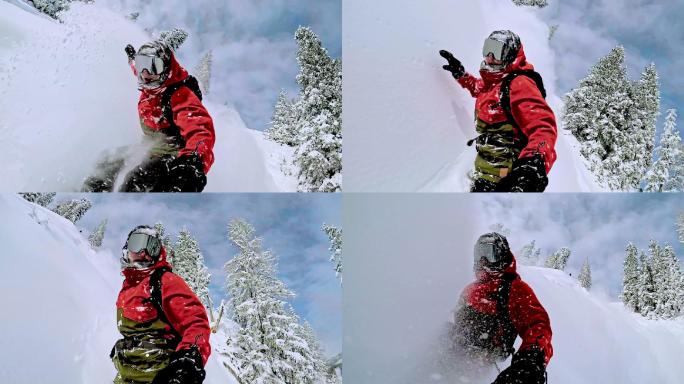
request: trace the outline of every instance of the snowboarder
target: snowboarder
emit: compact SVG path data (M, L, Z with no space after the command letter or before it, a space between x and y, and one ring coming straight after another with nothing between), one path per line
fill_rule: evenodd
M138 80L138 85L141 95L138 104L138 110L142 130L150 149L144 161L132 169L126 176L120 191L125 192L201 192L206 184L206 175L214 161L213 148L215 141L213 121L201 100L202 95L197 80L192 76L178 63L172 50L167 44L161 41L155 41L142 45L137 51L129 44L125 49L130 66ZM112 189L116 175L124 166L124 159L110 159L97 166L104 176L88 178L83 189L89 192L98 192Z
M453 332L456 349L462 351L469 360L491 365L504 360L513 353L511 365L502 371L492 384L544 384L546 374L546 367L553 353L551 342L552 333L548 314L538 300L530 286L523 282L516 271L516 262L505 237L497 233L488 233L479 237L474 247L474 268L477 280L466 287L461 296L454 318L454 328ZM522 339L522 343L516 352L513 347L515 340L519 335Z
M439 54L449 62L442 67L451 73L458 83L476 98L475 114L477 137L469 141L468 145L476 144L475 175L470 192L543 192L549 182L547 176L556 158L555 146L557 129L554 113L546 102L542 78L527 60L519 37L509 30L492 32L485 42L483 48L483 61L480 67L481 79L467 73L459 60L446 50L441 50Z
M206 311L202 303L181 278L173 273L166 259L166 251L155 229L147 226L138 226L130 232L123 248L121 260L124 282L116 303L118 328L123 337L115 343L110 355L118 372L114 384L198 384L203 382L205 375L204 367L211 351L209 341L210 329Z

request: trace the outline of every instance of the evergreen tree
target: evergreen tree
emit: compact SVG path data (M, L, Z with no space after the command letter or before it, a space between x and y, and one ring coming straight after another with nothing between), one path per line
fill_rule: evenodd
M678 240L683 243L684 243L684 213L680 213L677 219L676 226L676 230L678 234Z
M624 47L618 46L591 68L590 72L580 83L578 87L566 95L563 117L564 126L572 132L581 144L580 152L587 160L592 171L600 183L613 190L633 191L637 190L650 165L655 127L659 106L658 76L654 64L647 67L638 82L631 84L627 76Z
M655 285L655 308L653 312L653 316L659 318L673 318L679 315L684 304L684 278L673 250L671 246L667 245L662 248L653 240L649 243L649 249L651 256L653 277Z
M233 346L241 380L245 382L282 383L316 383L323 379L321 372L316 370L316 354L303 336L303 332L297 316L285 300L294 296L276 276L276 260L270 251L263 250L261 238L256 237L254 228L243 220L234 220L229 225L228 230L230 241L240 250L232 259L225 264L226 278L226 290L230 299L227 306L229 313L240 328L237 333L229 338L228 344Z
M684 182L684 173L682 172L684 165L684 159L681 146L681 139L676 128L676 109L669 109L667 115L664 130L661 136L659 145L655 150L655 154L656 160L646 176L646 180L647 184L645 190L649 192L673 192L682 191Z
M97 249L97 248L101 247L103 241L107 223L108 219L104 219L98 226L94 232L89 235L88 240L92 247Z
M578 281L579 281L581 286L588 290L590 289L592 285L591 272L589 263L587 258L584 263L581 269L580 276L579 274Z
M283 89L279 95L275 108L271 123L271 126L266 133L268 138L278 143L289 146L296 146L299 139L297 129L294 105L287 97L286 93Z
M336 275L340 280L340 284L342 281L343 260L342 257L342 229L329 225L323 224L322 230L327 234L330 241L330 245L329 250L331 252L331 256L329 260L333 263Z
M209 291L210 275L204 261L204 259L196 239L190 233L185 227L179 233L177 241L174 247L174 271L177 275L181 276L206 307L210 308L209 299Z
M75 223L90 209L92 205L91 201L86 198L80 199L75 199L63 202L57 205L53 210L56 213L65 218L69 220L73 223Z
M623 265L624 274L623 275L623 287L621 297L621 299L626 307L635 312L640 312L639 303L639 288L640 274L641 272L638 259L638 250L632 243L628 243L626 250L626 256Z
M204 96L208 95L210 91L210 84L211 74L213 59L213 55L212 50L209 50L201 59L196 69L196 77L201 87L202 92Z
M59 14L69 9L70 4L73 0L30 0L35 8L39 11L47 15L56 20L59 20Z
M184 30L180 28L174 28L167 31L161 32L160 36L158 40L164 44L172 50L175 51L181 46L188 37L188 33Z
M548 5L548 1L546 0L512 0L515 5L522 6L532 6L540 8L544 8Z
M559 25L557 24L553 25L552 24L549 28L548 41L551 41L552 39L555 35L558 29Z
M341 122L342 104L342 69L341 60L333 60L328 54L317 35L308 27L299 27L294 36L298 44L297 61L301 69L296 79L300 87L299 99L294 105L299 146L295 149L294 162L298 167L298 187L300 191L321 192L335 192L341 190L342 166L342 126Z
M624 182L628 185L630 190L637 190L639 185L646 175L651 165L655 139L656 124L660 106L660 96L657 71L654 64L650 64L644 71L640 80L631 85L629 94L634 106L629 111L627 131L622 132L622 161L619 168Z
M165 228L162 222L158 222L154 224L154 228L159 236L162 240L162 244L166 250L166 254L167 262L174 268L174 251L170 236L165 233Z
M21 196L26 200L44 207L48 207L51 203L56 195L56 193L54 192L45 193L39 192L37 193L20 193Z
M566 248L567 247L563 247L558 250L549 256L545 262L545 267L557 269L562 271L565 269L568 260L571 253L570 249Z
M655 283L651 263L651 259L649 258L642 252L640 256L640 260L639 277L637 289L639 314L646 317L651 317L656 307Z
M535 241L536 240L532 240L531 242L522 247L519 253L517 258L520 263L524 265L530 265L534 266L538 264L541 253L541 248L536 248Z

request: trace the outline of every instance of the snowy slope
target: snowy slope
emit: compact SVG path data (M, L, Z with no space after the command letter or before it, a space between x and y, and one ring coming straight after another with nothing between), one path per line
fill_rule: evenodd
M96 4L74 3L61 24L33 12L19 0L2 0L0 4L0 141L4 150L0 152L2 191L75 191L80 189L83 178L91 173L98 158L104 151L139 143L141 136L136 108L138 97L135 79L126 63L122 48L128 43L139 45L149 40L149 36L135 23ZM237 111L228 106L211 104L210 99L206 104L214 119L217 139L215 150L216 161L208 176L207 191L284 191L291 187L292 181L268 165L270 157L289 153L281 147L270 148L275 153L264 153L263 148L244 124Z
M0 382L17 384L30 383L81 383L85 384L110 382L116 373L108 355L112 345L120 336L116 328L115 303L122 279L115 257L109 251L94 252L79 231L72 223L48 210L26 201L15 195L1 194L0 209L4 217L0 224L0 241L3 245L3 255L0 259L0 290L3 294L3 308L0 320L0 337L5 347L0 349ZM207 365L207 384L234 383L214 352Z
M438 52L441 48L449 50L462 60L468 72L477 73L481 59L482 43L491 31L498 29L512 29L521 36L528 58L544 78L550 104L558 119L563 105L555 90L554 55L547 39L549 27L528 8L515 7L510 1L494 0L470 1L436 0L403 3L399 8L390 0L367 1L345 0L344 16L344 99L346 191L468 191L467 171L472 168L475 150L466 146L467 140L476 136L473 120L474 101L441 67L444 63ZM572 138L561 132L556 148L559 158L550 174L549 191L600 191L581 159Z
M646 319L626 310L621 303L613 302L588 292L577 283L576 279L561 271L539 267L520 267L519 272L524 280L531 286L549 314L553 331L554 355L548 367L548 383L561 384L592 383L613 384L639 384L648 383L671 384L681 383L684 376L684 366L680 363L684 352L684 319L655 321ZM487 384L492 382L498 373L494 368L478 379L470 378L462 382L476 384ZM435 383L447 383L456 378L432 372L430 376ZM516 346L521 342L518 338Z

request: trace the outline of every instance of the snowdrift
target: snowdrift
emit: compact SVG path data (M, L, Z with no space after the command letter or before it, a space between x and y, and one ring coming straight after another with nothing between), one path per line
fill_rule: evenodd
M27 383L81 383L85 384L111 382L116 373L108 355L112 345L120 336L116 328L115 301L122 282L116 256L107 251L95 252L71 222L40 206L30 203L15 195L1 194L0 209L4 217L0 225L0 241L3 245L3 255L0 259L0 290L3 294L3 308L0 320L0 337L5 347L0 349L0 382L22 384ZM207 384L234 383L215 350L207 364ZM213 339L212 346L217 347L222 343Z
M139 143L141 136L138 119L136 81L126 63L123 48L128 42L137 46L151 39L146 32L133 22L96 4L73 3L70 10L63 15L63 25L34 11L21 0L0 1L0 141L4 150L0 154L2 187L3 191L80 191L83 179L92 173L96 162L103 152ZM258 191L262 192L292 190L296 184L270 163L276 158L278 164L291 153L283 147L267 145L261 133L247 129L236 110L225 105L213 104L209 101L206 105L213 117L216 130L215 163L208 176L207 191ZM193 63L184 63L191 71ZM266 147L272 152L264 153Z
M548 26L536 17L533 10L514 6L510 1L495 0L471 1L434 0L418 2L408 2L399 7L390 0L373 1L351 0L344 3L344 101L346 191L468 191L469 185L466 174L473 166L475 150L466 146L466 141L476 136L473 120L474 100L441 67L444 63L438 52L441 48L449 50L462 60L468 72L478 73L481 56L482 43L492 30L511 29L520 35L529 59L543 76L548 95L547 99L559 119L562 105L555 88L554 55L548 41ZM580 157L575 140L560 129L557 146L558 160L551 171L548 191L600 191Z

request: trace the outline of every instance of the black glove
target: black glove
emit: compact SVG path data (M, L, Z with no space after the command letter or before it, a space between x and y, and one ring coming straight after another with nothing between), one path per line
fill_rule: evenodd
M130 44L129 44L125 47L125 51L127 55L129 60L134 60L136 52L134 47Z
M544 384L546 380L544 355L542 351L535 347L530 349L517 352L512 359L511 365L500 373L497 378L492 384Z
M540 154L536 154L530 157L520 158L514 161L511 171L508 175L501 179L497 185L495 192L543 192L548 184L548 179L546 174L546 170L544 162Z
M180 156L172 160L169 165L169 175L167 184L168 186L168 191L175 192L201 192L206 184L206 177L203 170L205 166L198 154L194 154Z
M447 60L448 64L443 66L443 70L444 69L452 73L452 75L455 79L459 79L465 74L465 70L461 62L457 59L448 51L444 50L440 50L440 55Z
M158 372L151 384L200 384L204 381L205 373L201 354L195 345L190 348L176 351L171 355L169 364L163 369Z

